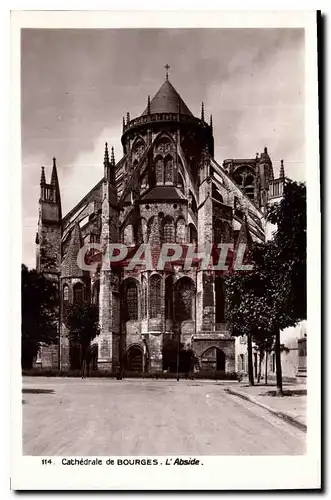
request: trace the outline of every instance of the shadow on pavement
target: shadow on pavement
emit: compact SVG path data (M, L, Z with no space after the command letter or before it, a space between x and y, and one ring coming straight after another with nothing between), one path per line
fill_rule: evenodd
M45 389L23 388L22 391L23 395L24 393L33 394L54 394L55 391L51 389Z

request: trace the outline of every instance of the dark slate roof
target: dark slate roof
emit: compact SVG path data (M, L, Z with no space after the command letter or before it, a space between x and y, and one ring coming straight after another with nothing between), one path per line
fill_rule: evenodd
M153 188L146 194L146 195L141 198L145 201L150 200L185 200L185 198L183 194L182 194L180 190L173 186L157 186Z
M186 115L193 116L193 115L171 83L167 80L166 80L155 95L151 101L150 106L150 113L178 113L180 108L180 114ZM147 115L147 107L141 116Z

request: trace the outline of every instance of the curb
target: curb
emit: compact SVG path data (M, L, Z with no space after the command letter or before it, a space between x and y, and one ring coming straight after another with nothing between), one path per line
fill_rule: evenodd
M253 397L238 391L234 391L226 387L224 391L231 395L234 395L243 399L251 402L265 409L274 415L286 421L297 428L306 433L307 431L307 425L303 423L286 413L277 410L265 404L258 401Z

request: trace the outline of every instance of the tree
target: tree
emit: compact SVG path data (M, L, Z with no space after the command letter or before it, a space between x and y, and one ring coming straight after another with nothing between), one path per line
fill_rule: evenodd
M282 395L281 347L280 338L280 330L296 325L299 321L306 318L306 189L304 184L288 181L284 185L284 195L280 203L270 208L267 219L278 226L272 240L264 244L253 246L250 253L253 270L248 272L234 272L226 279L227 291L226 304L228 321L233 335L241 335L245 334L251 339L258 341L273 339L276 358L277 394Z
M58 287L57 283L49 280L35 270L30 270L22 263L21 278L22 282L21 295L22 324L21 341L21 360L22 368L27 369L32 367L33 361L37 355L42 345L50 345L58 343Z
M86 377L87 364L89 357L89 350L91 342L99 335L100 331L98 306L90 303L81 302L67 305L66 318L66 324L69 330L69 335L70 341L78 343L80 350L80 365L82 372L82 377Z

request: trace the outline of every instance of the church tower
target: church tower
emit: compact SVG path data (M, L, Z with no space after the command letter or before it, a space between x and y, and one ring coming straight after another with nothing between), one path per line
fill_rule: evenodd
M60 274L61 256L61 219L62 217L60 192L55 158L53 158L53 165L50 184L46 182L45 170L42 166L40 185L39 213L38 228L36 239L36 267L37 271L43 274L50 279L57 280Z

